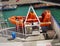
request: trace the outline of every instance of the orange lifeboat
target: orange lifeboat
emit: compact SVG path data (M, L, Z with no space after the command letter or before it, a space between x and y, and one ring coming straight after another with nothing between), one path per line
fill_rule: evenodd
M51 25L51 14L49 10L45 10L42 14L42 18L40 18L41 24L40 22L40 26L47 26Z
M9 18L9 21L13 24L21 26L25 25L23 24L24 18L21 16L13 16Z
M32 12L30 12L27 19L27 22L38 22L38 21L34 13Z

